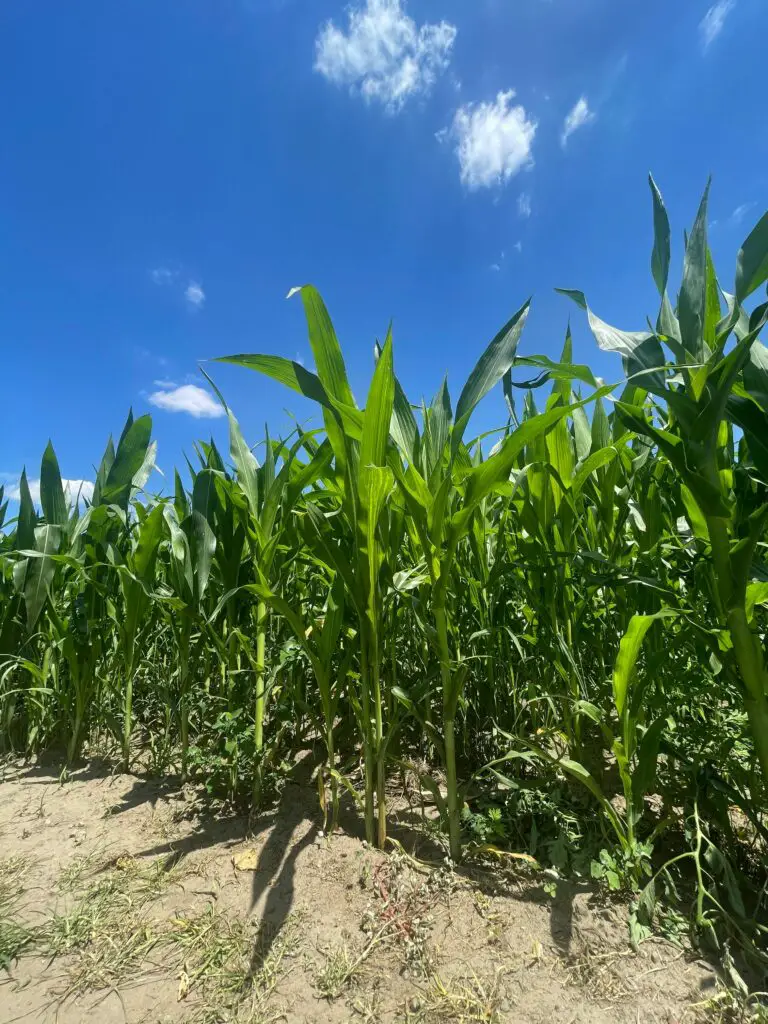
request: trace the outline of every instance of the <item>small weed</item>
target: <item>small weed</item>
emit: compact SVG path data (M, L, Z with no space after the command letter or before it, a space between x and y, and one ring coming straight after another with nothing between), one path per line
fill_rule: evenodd
M442 979L438 974L432 977L423 998L411 998L406 1011L406 1021L410 1024L501 1024L501 1008L504 1001L498 974L491 981L483 981L473 974L471 978Z
M32 863L28 858L14 856L0 861L0 969L8 970L14 961L36 940L37 930L29 927L18 917L18 903L24 892L24 882Z

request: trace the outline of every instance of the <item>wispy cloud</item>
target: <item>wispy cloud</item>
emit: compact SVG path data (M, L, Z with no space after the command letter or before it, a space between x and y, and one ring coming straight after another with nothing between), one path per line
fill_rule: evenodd
M178 271L176 271L164 266L160 266L150 270L150 276L153 282L158 285L170 285L178 276Z
M439 75L448 67L457 30L455 26L445 21L418 26L407 14L402 0L365 0L363 6L349 7L346 33L329 20L321 29L316 40L315 70L334 83L360 93L366 101L378 101L390 114L399 111L410 97L428 94Z
M721 32L724 26L726 19L735 6L736 0L720 0L710 7L699 24L699 31L702 48L706 52Z
M62 479L62 483L66 502L71 506L77 501L91 500L94 492L94 483L88 480L76 479ZM9 474L0 474L0 477L13 480L6 492L6 497L16 501L20 501L20 477ZM40 505L40 479L30 479L28 483L30 494L35 505Z
M162 265L149 270L150 277L154 284L160 287L171 287L175 292L183 289L183 296L188 305L194 309L199 309L204 304L206 296L202 286L197 280L188 279L185 287L183 283L185 276L180 269Z
M208 391L194 384L186 384L177 387L167 388L161 388L147 396L150 404L167 411L177 413L186 413L196 418L218 418L225 415L224 409L211 395Z
M563 128L561 135L561 145L565 148L570 137L574 132L592 122L596 119L596 114L589 109L588 101L586 97L582 96L577 102L565 118Z
M494 101L463 105L456 111L451 128L438 133L438 139L454 138L456 145L456 153L459 161L461 182L471 191L505 184L520 171L533 166L532 147L538 124L528 116L523 105L512 105L514 90L499 92Z
M530 193L524 192L519 195L517 203L518 212L521 217L526 219L530 217L532 212L532 206Z
M184 293L184 297L188 304L194 308L201 308L206 298L203 288L198 282L190 281Z
M729 223L735 225L739 225L744 219L751 209L755 208L756 202L748 202L738 205L732 212L729 218Z

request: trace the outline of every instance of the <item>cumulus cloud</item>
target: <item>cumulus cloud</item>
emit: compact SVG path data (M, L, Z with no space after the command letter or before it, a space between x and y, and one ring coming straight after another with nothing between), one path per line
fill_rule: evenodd
M531 198L530 193L524 192L519 195L517 205L519 215L523 218L528 218L531 216L532 210Z
M719 1L709 8L699 24L699 31L702 48L706 52L723 29L727 17L735 6L735 0L717 0Z
M439 75L448 67L457 30L455 26L447 22L419 25L405 12L403 0L366 0L362 6L350 7L346 32L330 20L321 29L316 40L315 70L334 83L360 93L366 101L378 101L391 113L399 111L410 97L428 94Z
M197 282L191 280L184 292L184 296L189 305L195 308L200 308L203 304L205 300L205 295L203 287Z
M529 118L523 105L512 105L514 90L499 92L494 101L463 105L456 111L451 128L438 134L438 139L453 138L456 143L456 153L459 161L461 181L470 191L505 184L520 171L533 165L532 146L538 123Z
M94 483L88 480L76 479L62 479L64 494L68 505L72 506L77 501L92 500L94 488ZM36 505L40 505L40 479L32 479L28 481L31 498ZM16 480L6 491L6 496L12 500L20 501L20 479Z
M561 136L561 145L565 147L569 138L574 132L595 120L596 116L594 112L589 109L587 98L583 95L577 102L568 114L565 119Z
M209 392L194 384L185 384L171 389L163 388L152 393L147 397L150 404L167 411L176 413L180 412L188 414L196 418L216 418L226 415L223 407L213 398Z

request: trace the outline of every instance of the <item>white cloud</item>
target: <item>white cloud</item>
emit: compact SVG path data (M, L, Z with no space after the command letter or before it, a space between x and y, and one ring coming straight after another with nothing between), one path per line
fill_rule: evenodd
M457 110L450 131L444 130L436 136L442 141L450 135L456 142L456 151L459 161L461 182L471 190L505 184L520 171L533 165L531 151L537 125L527 114L523 105L510 106L515 94L514 90L498 93L495 101L464 105Z
M162 266L150 270L150 276L153 282L158 285L168 285L172 283L178 275L178 273L166 267Z
M735 0L718 0L707 12L699 24L699 32L703 50L706 52L723 29L726 18L735 6Z
M515 250L519 253L521 252L523 247L521 241L517 241L514 246Z
M439 74L447 68L457 31L455 26L445 21L419 26L405 12L402 0L365 0L363 6L349 8L347 33L329 21L321 28L316 40L315 70L332 82L359 92L368 101L377 100L391 113L397 112L410 97L429 92Z
M530 193L524 192L519 195L517 205L519 215L523 218L528 218L531 216L532 210L531 198Z
M754 202L747 202L736 207L731 214L729 218L729 223L736 225L740 224L749 211L756 205Z
M201 285L194 281L190 281L184 293L185 300L194 308L200 308L203 304L205 300L205 294Z
M154 392L148 396L148 400L152 405L170 412L185 412L196 418L216 418L226 415L223 407L211 396L209 392L196 385L188 384L170 389L162 389Z
M565 118L563 129L561 136L561 145L565 147L569 138L574 132L595 120L596 116L594 112L589 109L587 98L583 95L577 102Z
M72 507L77 499L90 501L93 497L94 485L92 481L77 479L63 479L62 482L66 503ZM28 483L30 494L34 503L40 506L40 479L30 479ZM20 481L17 477L15 482L8 489L6 496L12 500L20 501Z

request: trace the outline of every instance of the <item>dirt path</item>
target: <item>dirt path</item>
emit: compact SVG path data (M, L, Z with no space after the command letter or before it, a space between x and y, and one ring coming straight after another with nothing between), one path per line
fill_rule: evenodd
M180 794L135 777L83 771L63 784L42 768L6 768L0 783L0 965L0 1024L18 1021L69 1024L112 1024L321 1022L438 1024L443 1022L533 1024L673 1024L694 1019L693 1007L714 995L716 979L707 966L663 942L647 942L637 956L628 949L621 909L591 905L590 893L562 889L552 900L535 881L509 871L471 877L453 875L436 861L430 871L396 849L388 856L366 849L358 837L343 831L329 839L321 836L316 792L297 785L287 785L277 811L258 820L250 833L245 819L213 815L193 792ZM414 850L421 859L438 856L424 842Z

